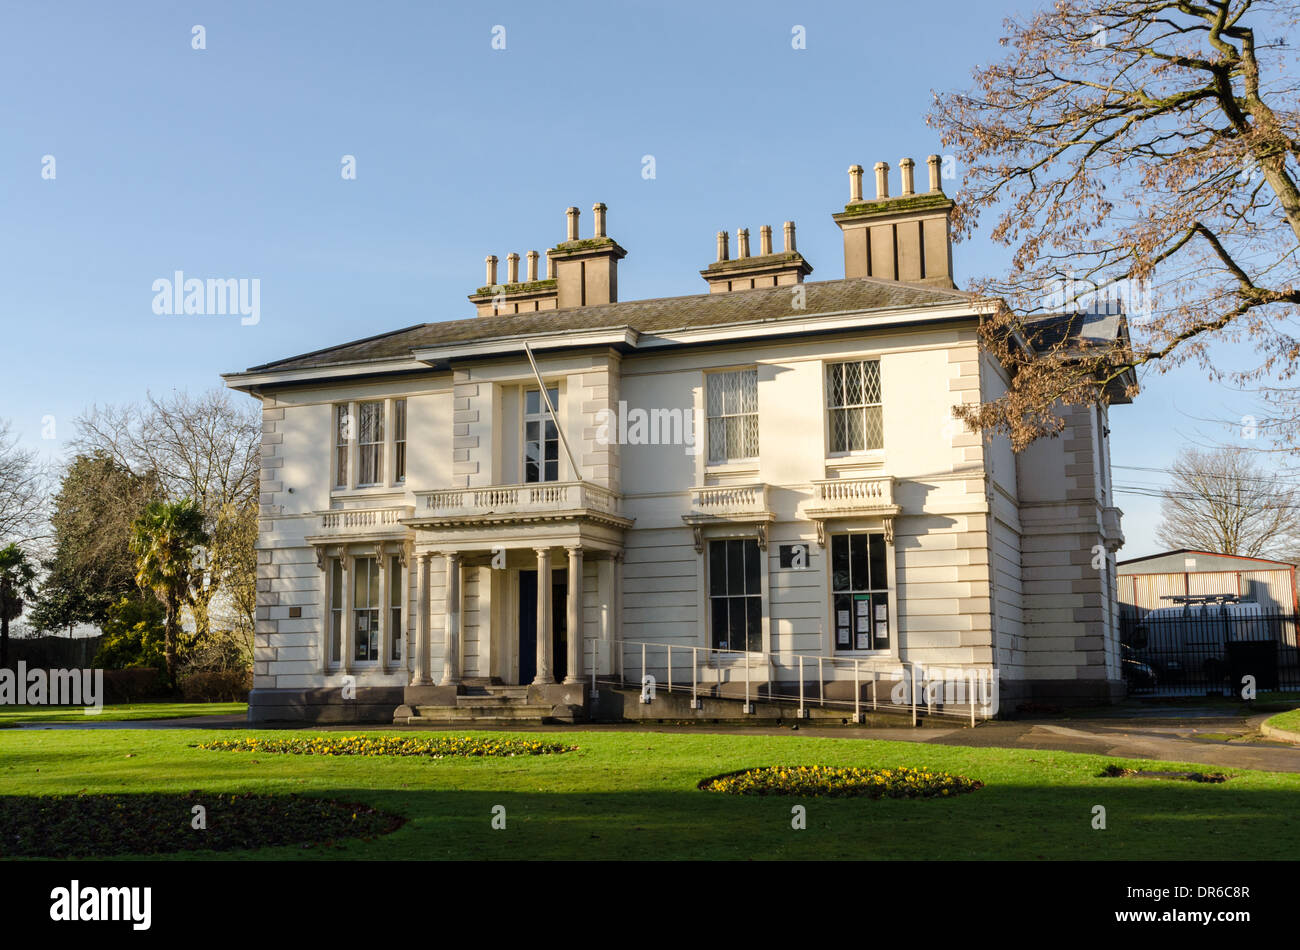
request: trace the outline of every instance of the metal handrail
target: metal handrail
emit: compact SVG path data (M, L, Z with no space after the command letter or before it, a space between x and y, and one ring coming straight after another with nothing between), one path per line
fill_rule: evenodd
M649 651L663 651L666 689L670 692L690 689L692 708L699 708L701 655L705 655L707 669L723 670L742 665L744 672L744 711L751 714L754 685L751 669L755 665L767 667L768 700L798 702L798 718L806 718L809 700L805 692L804 664L807 659L816 659L818 680L817 706L852 706L854 722L862 722L862 689L864 674L870 675L872 711L879 710L878 691L882 670L864 666L862 657L837 657L791 650L773 651L750 651L638 640L609 640L597 637L585 637L592 642L592 688L596 689L601 644L608 644L612 652L610 670L605 679L625 686L628 682L625 658L628 646L640 649L639 684L644 687L649 669ZM910 709L913 725L917 722L921 705L918 701L918 671L945 667L891 657L887 662L900 668L910 686L908 702L903 705ZM852 700L829 699L826 695L825 663L830 664L833 673L848 664L852 665L854 690ZM967 703L969 713L960 713L953 709L937 707L933 697L926 704L926 715L969 718L972 727L977 721L977 693L973 677ZM797 697L774 693L772 672L778 669L795 671L799 680ZM692 673L689 687L674 679L674 653L690 653ZM707 661L722 657L744 659L743 663L722 665Z

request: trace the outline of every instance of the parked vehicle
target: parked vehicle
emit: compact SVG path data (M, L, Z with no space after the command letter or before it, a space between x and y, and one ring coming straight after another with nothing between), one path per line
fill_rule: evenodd
M1133 658L1152 667L1159 679L1166 683L1186 683L1201 682L1210 687L1223 684L1228 677L1231 645L1252 642L1264 642L1277 640L1271 619L1266 617L1260 604L1223 597L1187 598L1182 602L1148 611L1134 627L1130 644L1134 652Z
M1159 675L1153 666L1139 659L1133 647L1128 644L1122 644L1122 653L1121 658L1123 678L1132 692L1154 691L1159 686Z

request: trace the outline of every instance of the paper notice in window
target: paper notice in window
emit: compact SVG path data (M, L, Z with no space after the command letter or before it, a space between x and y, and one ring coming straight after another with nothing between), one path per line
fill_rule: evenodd
M856 600L856 613L859 618L868 618L870 615L870 600Z
M837 633L837 646L844 647L848 647L850 644L850 629L847 627L839 627Z
M870 633L865 631L859 631L857 635L857 642L856 647L863 650L871 648L870 639Z
M877 603L875 609L875 618L877 622L884 623L887 619L887 603Z
M848 628L850 625L850 612L847 610L839 610L837 613L837 626Z

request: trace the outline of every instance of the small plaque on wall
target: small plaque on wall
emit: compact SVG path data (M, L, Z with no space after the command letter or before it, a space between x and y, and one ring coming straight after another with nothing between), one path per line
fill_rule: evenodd
M289 608L289 618L301 618L301 606L294 606Z
M781 544L778 549L780 568L798 570L808 569L810 565L810 547L807 543Z

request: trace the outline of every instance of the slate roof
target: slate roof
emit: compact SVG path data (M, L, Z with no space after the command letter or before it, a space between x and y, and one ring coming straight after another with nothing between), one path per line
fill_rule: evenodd
M640 300L540 312L427 323L252 367L247 372L289 370L406 357L416 348L535 335L629 327L641 333L665 332L768 320L801 319L832 313L934 307L972 302L970 293L932 286L868 278L802 283L806 296L804 309L792 311L792 288L788 286L709 294Z
M1074 313L1053 314L1025 321L1026 336L1035 349L1047 349L1062 343L1066 338L1085 339L1094 343L1113 342L1121 331L1125 318L1122 313L1078 312Z

